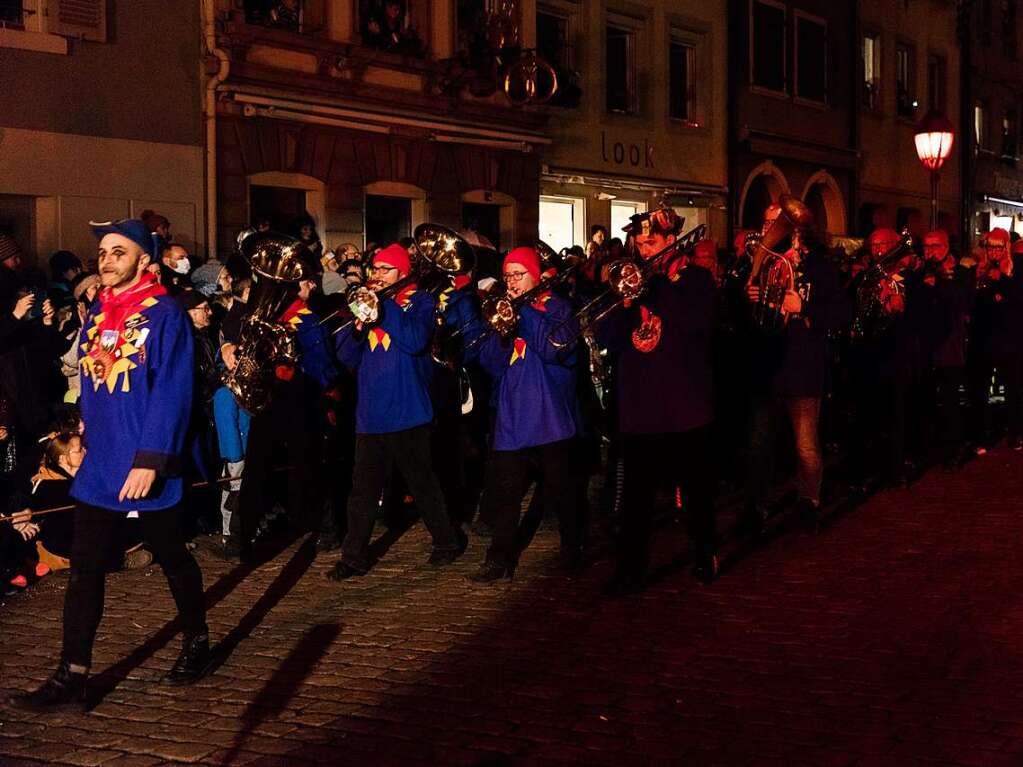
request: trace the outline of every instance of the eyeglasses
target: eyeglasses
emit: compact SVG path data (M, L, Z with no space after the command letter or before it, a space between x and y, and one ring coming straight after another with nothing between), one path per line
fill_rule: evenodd
M518 272L504 273L503 278L504 282L508 283L521 281L528 273L524 271L520 271Z
M381 275L391 271L398 271L398 267L370 265L367 270L370 274L374 274Z

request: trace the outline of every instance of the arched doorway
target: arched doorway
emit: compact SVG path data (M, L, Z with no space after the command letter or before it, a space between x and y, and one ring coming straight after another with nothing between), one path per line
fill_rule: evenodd
M830 174L822 170L811 176L803 190L802 199L813 214L817 231L823 235L845 236L848 228L845 201L837 182Z
M759 230L763 221L763 215L766 208L783 194L789 192L789 186L785 177L773 162L767 161L757 166L747 177L740 200L739 222L742 229Z
M321 238L325 236L325 184L319 180L304 174L271 171L251 174L248 178L248 198L249 224L254 226L259 218L269 220L272 230L294 234L293 226L298 218L307 212L311 215Z

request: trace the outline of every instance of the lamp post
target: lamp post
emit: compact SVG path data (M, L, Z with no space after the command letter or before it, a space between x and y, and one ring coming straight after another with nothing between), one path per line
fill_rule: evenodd
M938 226L938 186L940 169L950 154L954 143L954 128L948 118L936 110L932 110L925 115L916 128L915 135L916 150L921 163L931 172L931 217L930 226L933 231Z

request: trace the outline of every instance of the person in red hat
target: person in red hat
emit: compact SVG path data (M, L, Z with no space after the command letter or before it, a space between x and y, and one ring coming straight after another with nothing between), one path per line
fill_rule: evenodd
M1006 229L994 228L983 239L984 262L978 266L978 289L971 327L969 370L973 433L971 440L978 455L984 455L997 440L999 433L1004 430L1009 446L1015 450L1023 449L1023 382L1021 336L1020 330L1023 326L1023 274L1016 269L1017 264L1010 249L1011 237ZM990 383L993 376L1003 385L1005 393L1005 402L1002 411L1003 423L995 424L995 413L990 400Z
M393 464L399 469L434 542L428 565L438 568L454 563L467 547L467 536L450 522L441 486L431 464L430 426L434 415L429 393L431 370L430 348L435 326L435 299L410 279L411 265L407 248L395 243L375 253L368 269L367 288L378 294L375 302L362 300L354 309L353 322L336 335L335 344L340 361L355 373L357 383L356 434L353 480L347 508L348 529L341 547L341 559L327 576L337 582L366 574L373 564L369 549L378 503ZM397 291L381 299L384 291Z
M481 517L494 525L494 536L484 561L472 581L487 584L513 574L524 542L519 516L522 500L535 475L539 473L545 512L560 519L562 561L571 570L582 565L583 521L577 501L578 480L573 447L578 428L574 342L567 346L576 332L569 301L548 291L542 291L529 303L521 307L513 330L506 338L493 331L482 344L479 361L492 378L496 389L495 414L490 458L487 467ZM510 300L526 294L541 285L541 262L534 248L519 247L509 252L503 262L503 277Z

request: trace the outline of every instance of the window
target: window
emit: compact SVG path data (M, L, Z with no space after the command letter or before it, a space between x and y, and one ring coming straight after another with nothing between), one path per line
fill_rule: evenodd
M986 108L983 102L976 102L974 109L974 128L975 148L980 149L985 148L987 143L986 116Z
M610 237L623 237L622 230L631 223L630 219L634 215L646 212L647 207L645 203L638 202L616 201L611 201L611 220Z
M695 117L694 102L694 94L696 50L693 45L673 40L669 43L669 116L673 119L685 121L694 121Z
M760 0L754 0L752 6L752 84L783 93L786 89L786 12L784 6L779 6Z
M1017 55L1016 0L1002 0L1002 35L1003 53L1006 58L1012 61L1016 61Z
M584 224L584 199L578 198L541 196L539 203L539 237L556 251L585 241Z
M608 112L631 113L636 112L635 97L635 32L608 24L606 31L606 108Z
M914 74L914 51L909 45L899 43L896 47L896 79L897 113L900 117L911 118L915 116L917 105L915 97Z
M554 68L558 81L558 89L554 96L548 103L554 106L573 107L578 105L581 92L572 67L572 51L569 42L569 18L545 11L538 11L536 19L537 53ZM538 92L546 92L550 85L545 79L545 74L542 69L538 74Z
M423 56L424 47L413 17L413 0L360 0L358 5L360 34L363 45L407 56Z
M379 246L386 246L411 235L412 200L405 198L366 194L365 202L365 228L367 245L374 243Z
M20 28L23 26L23 15L22 0L0 0L0 26L4 26Z
M877 110L881 108L880 92L881 78L881 61L880 38L878 34L866 34L862 39L862 50L861 54L863 75L861 103L866 109Z
M828 67L827 44L827 27L825 23L799 14L796 19L796 95L801 98L817 102L825 102L827 98L827 75Z
M303 19L303 0L244 0L245 19L247 23L254 24L297 32L301 31Z
M927 103L928 109L944 112L946 107L946 66L943 58L933 54L928 56L927 87Z
M1014 165L1017 151L1018 140L1017 119L1017 113L1015 108L1006 108L1002 121L1002 128L1001 155L1003 159Z

